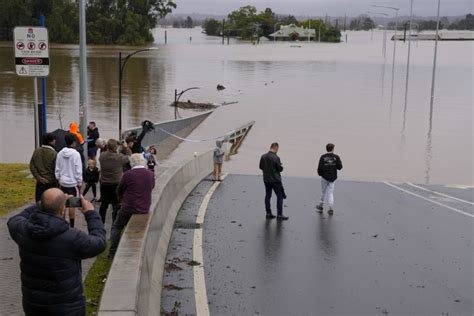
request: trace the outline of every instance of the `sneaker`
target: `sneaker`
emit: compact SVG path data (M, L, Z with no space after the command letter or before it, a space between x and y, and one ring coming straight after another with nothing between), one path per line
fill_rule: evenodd
M334 214L334 210L333 209L329 209L328 212L329 215L333 215Z
M272 219L276 218L276 216L270 213L271 214L267 214L266 217L266 219Z
M277 215L277 220L281 221L286 220L290 219L289 218L288 216L279 215L278 217Z
M316 208L320 214L321 213L323 212L323 204L320 204L316 206Z

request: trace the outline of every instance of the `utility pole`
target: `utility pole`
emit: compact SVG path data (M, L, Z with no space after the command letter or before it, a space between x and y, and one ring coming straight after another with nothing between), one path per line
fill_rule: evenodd
M347 17L345 14L344 19L344 32L346 32L346 21Z
M409 76L410 65L411 49L412 26L413 12L413 1L415 0L411 0L410 11L409 29L408 48L407 61L406 78L405 97L404 114L406 117L406 113L408 98ZM404 120L404 124L403 129L405 129L406 120Z
M222 24L222 45L226 44L225 43L225 19L223 19Z
M432 116L432 114L434 101L435 85L436 70L437 62L437 56L438 40L439 34L440 14L440 1L442 0L438 0L437 22L436 29L435 45L434 54L433 66L432 81L431 91L430 108L430 112Z
M79 11L80 51L80 82L79 105L80 131L83 137L87 138L87 119L88 121L87 112L88 105L87 94L87 71L86 32L86 15L85 4L86 0L79 0ZM84 144L84 151L87 156L88 151L87 144L87 140Z

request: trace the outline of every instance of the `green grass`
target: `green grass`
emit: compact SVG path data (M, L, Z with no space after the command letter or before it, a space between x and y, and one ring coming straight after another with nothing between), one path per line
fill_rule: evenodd
M34 200L35 188L35 180L27 177L30 173L21 172L30 168L28 164L0 164L0 216L3 216L16 209Z
M86 315L90 316L95 315L96 316L106 279L112 263L112 260L107 258L108 251L110 246L109 242L105 251L97 257L94 263L89 271L87 275L84 283L84 287L86 299L86 308L87 306Z

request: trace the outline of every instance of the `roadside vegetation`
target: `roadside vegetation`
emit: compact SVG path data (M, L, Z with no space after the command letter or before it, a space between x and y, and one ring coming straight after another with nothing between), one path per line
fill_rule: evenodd
M97 257L94 263L90 269L86 277L84 284L84 288L86 300L86 315L91 316L96 315L98 309L106 279L108 275L110 268L112 264L112 259L107 258L108 251L110 246L109 242L105 251Z
M35 182L32 178L26 178L29 174L28 168L29 168L28 164L0 164L0 216L3 216L16 209L34 200Z

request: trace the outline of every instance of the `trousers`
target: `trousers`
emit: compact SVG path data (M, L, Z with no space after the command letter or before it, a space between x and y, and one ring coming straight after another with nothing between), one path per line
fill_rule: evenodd
M277 198L277 215L282 217L283 213L283 201L285 193L284 192L283 186L281 182L264 182L265 186L266 193L265 196L265 206L267 214L271 214L271 203L270 205L272 195L272 191L274 191Z
M321 188L322 192L321 199L321 204L324 204L325 198L327 197L329 208L332 209L334 205L334 192L335 182L330 182L326 180L323 178L321 178Z

